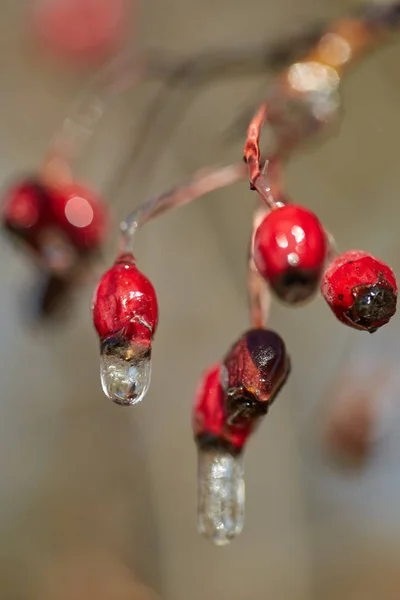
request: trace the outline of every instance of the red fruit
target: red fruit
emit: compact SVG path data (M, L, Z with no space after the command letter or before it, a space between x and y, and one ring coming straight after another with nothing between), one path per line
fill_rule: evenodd
M9 232L23 240L36 250L38 250L40 243L39 236L41 231L48 225L51 220L50 200L47 190L39 182L32 178L24 181L14 186L7 191L2 209L2 219L3 225Z
M337 318L348 326L373 333L380 327L388 322L396 312L397 296L397 285L395 277L391 269L381 261L363 251L347 251L331 262L324 274L321 288L322 294Z
M221 386L220 379L221 366L219 363L209 368L203 376L197 390L193 410L192 426L194 435L199 445L204 448L209 447L216 448L221 446L232 451L240 451L253 430L254 422L249 422L244 426L229 426L226 419L224 407L224 403L225 395Z
M309 299L317 290L322 275L327 253L327 240L325 232L320 222L314 213L301 206L289 204L272 211L265 217L255 234L253 253L254 261L258 270L281 300L293 304Z
M71 184L50 188L33 179L25 181L10 189L6 196L2 211L3 224L6 229L27 243L42 254L46 254L45 246L49 245L45 239L58 237L66 243L72 245L79 254L93 251L98 249L104 241L107 232L108 218L106 207L90 192L85 188L76 184Z
M121 0L35 0L34 7L34 25L37 35L55 52L71 60L89 60L102 58L104 54L108 54L119 41L122 31L126 9L125 2Z
M70 239L73 244L78 251L92 251L98 249L104 241L107 233L108 225L108 214L105 205L90 191L81 185L73 183L64 185L51 189L51 205L54 221Z
M285 382L290 372L290 360L287 354L285 345L281 337L273 331L262 329L252 329L246 333L234 344L224 360L221 375L221 381L222 387L227 396L226 405L226 411L229 423L234 425L248 422L265 414Z
M112 267L102 277L94 295L92 306L93 322L101 341L105 341L110 338L116 338L126 341L140 341L150 345L151 340L155 333L158 320L158 305L155 291L150 281L137 269L134 257L130 255L124 255L118 259Z

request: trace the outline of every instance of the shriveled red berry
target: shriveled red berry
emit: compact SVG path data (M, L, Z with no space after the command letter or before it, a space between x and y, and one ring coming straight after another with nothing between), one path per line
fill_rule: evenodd
M279 298L285 302L293 304L307 300L316 292L322 275L327 253L328 244L325 231L315 214L302 206L289 204L269 212L258 228L255 235L253 251L254 262L259 272L269 284Z
M10 233L24 241L33 248L37 250L40 245L39 238L39 234L51 221L52 216L48 191L40 182L32 178L23 181L8 189L5 195L2 208L2 219L3 227Z
M321 289L323 296L337 318L343 323L351 327L372 333L387 323L396 312L397 298L397 285L395 277L391 269L383 262L365 252L358 251L347 251L332 261L324 273Z
M100 247L104 241L108 230L108 211L102 201L93 194L90 190L79 184L74 183L72 184L64 184L51 189L51 207L55 223L59 226L70 239L77 250L82 251L94 250Z
M225 395L220 382L221 365L218 363L209 368L204 374L197 389L193 410L192 421L193 432L196 440L201 448L211 448L215 449L221 447L234 452L241 450L252 431L254 423L250 421L243 426L228 425L225 410Z
M92 307L94 325L101 340L111 336L120 335L129 340L136 338L151 340L156 330L158 319L158 305L155 291L150 281L136 266L135 260L132 255L124 255L118 259L112 267L103 276L95 292Z
M284 342L280 336L272 331L264 329L252 329L245 333L232 347L224 359L221 374L221 383L226 396L226 413L228 417L228 423L233 425L247 422L266 413L286 380L290 372L290 360L287 354Z

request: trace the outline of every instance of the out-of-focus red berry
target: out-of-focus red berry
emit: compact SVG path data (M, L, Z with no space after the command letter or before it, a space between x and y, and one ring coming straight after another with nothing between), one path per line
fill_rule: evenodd
M86 189L76 184L48 185L38 178L28 178L7 190L1 210L2 227L15 238L24 242L31 255L44 269L48 278L46 286L41 292L40 311L43 316L51 316L56 305L66 299L83 271L88 266L87 259L102 246L107 232L108 216L105 206L92 194Z
M49 187L34 179L27 179L8 190L6 194L2 209L2 221L5 229L21 239L37 251L44 252L44 246L48 245L46 241L48 237L59 237L72 245L77 254L86 254L99 249L105 239L108 229L108 212L106 206L91 192L83 186L73 183Z
M347 251L332 261L324 273L321 290L323 295L336 317L343 323L351 327L372 333L389 321L396 311L397 297L397 285L395 277L391 269L383 262L365 252L358 251Z
M292 204L288 204L272 211L268 214L257 229L254 240L253 257L257 269L281 300L293 304L307 300L315 293L318 287L325 263L328 245L325 231L315 214L304 207Z
M52 216L50 205L50 199L46 188L33 178L27 179L13 186L6 191L2 208L2 217L3 227L9 232L23 240L34 249L37 250L39 246L39 233L51 222Z
M73 61L90 61L100 59L114 49L120 40L126 12L126 0L35 0L33 11L33 23L36 35L45 43L48 48L60 56Z
M196 394L193 410L192 421L193 433L198 443L203 447L216 447L221 446L238 451L242 449L253 429L254 425L253 421L247 422L245 426L232 426L228 425L224 404L225 395L220 382L221 365L218 363L209 368L204 374L198 387Z
M99 337L103 341L111 337L119 337L129 341L141 341L150 343L156 331L158 320L158 305L155 291L152 284L146 276L137 269L133 255L124 255L118 259L112 267L102 277L95 292L92 305L93 322Z
M262 329L252 329L244 334L231 348L224 360L221 375L221 381L222 387L227 396L226 409L228 420L231 424L245 423L266 413L289 375L290 369L290 360L287 354L285 345L281 337L273 331Z
M73 184L66 184L51 188L51 208L54 218L54 223L63 230L77 250L83 252L96 250L102 245L105 240L108 230L108 212L106 207L101 200L85 187L74 182Z

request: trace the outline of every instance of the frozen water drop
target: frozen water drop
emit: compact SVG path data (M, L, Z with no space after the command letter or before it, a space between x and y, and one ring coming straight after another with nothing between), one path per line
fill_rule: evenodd
M245 492L243 461L242 455L234 455L223 449L204 449L199 447L198 452L198 512L197 521L198 531L205 537L209 539L217 546L223 546L227 544L240 534L244 526Z
M140 402L145 396L149 388L151 377L151 355L150 348L143 348L143 346L138 344L123 344L125 345L103 346L101 353L101 363L100 368L102 388L107 397L116 403L122 405L134 405Z

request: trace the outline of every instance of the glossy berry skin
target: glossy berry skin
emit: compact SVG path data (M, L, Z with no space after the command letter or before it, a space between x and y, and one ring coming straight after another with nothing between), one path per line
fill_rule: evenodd
M290 304L295 304L307 300L317 291L324 267L327 253L328 245L325 231L315 214L303 207L293 204L289 204L271 211L264 219L257 230L254 239L253 256L256 267L278 297L283 301Z
M220 383L221 365L218 363L209 368L204 374L198 387L196 393L192 417L192 424L194 436L199 446L203 448L223 448L233 453L240 452L243 448L255 425L255 421L249 421L243 426L238 426L228 425L225 410L225 395Z
M134 256L127 254L120 257L111 268L102 277L95 292L92 305L93 322L101 341L116 337L128 341L139 341L149 344L156 331L158 320L158 305L155 291L150 281L136 267Z
M108 213L104 204L89 190L85 187L79 184L73 183L51 188L51 208L54 222L69 238L71 242L78 251L83 253L96 250L101 247L106 237L108 229Z
M33 178L29 178L8 189L5 195L2 208L2 223L5 230L17 238L23 241L36 251L40 249L40 232L51 223L52 217L50 202L50 198L47 190L40 182Z
M323 295L336 317L343 323L353 328L374 332L389 321L396 311L397 297L397 285L395 277L391 269L381 261L363 251L347 251L331 262L324 273L321 290Z
M234 344L224 359L221 374L221 383L226 396L226 411L228 422L233 425L244 424L266 413L290 374L290 360L287 354L285 345L281 337L273 331L260 328L249 330Z

